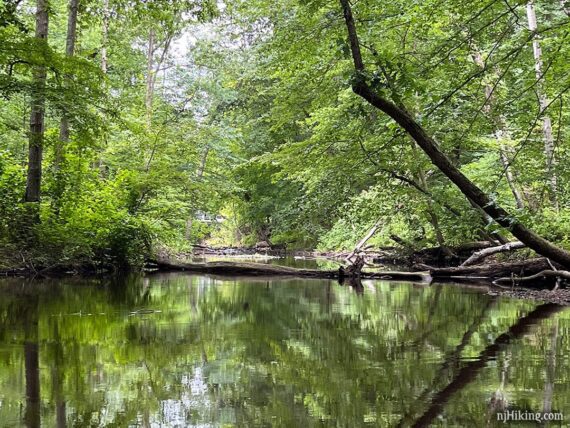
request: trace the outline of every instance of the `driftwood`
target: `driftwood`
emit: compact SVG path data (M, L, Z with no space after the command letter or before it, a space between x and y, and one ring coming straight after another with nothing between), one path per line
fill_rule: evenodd
M373 236L380 227L381 226L380 221L380 219L376 221L376 222L368 232L357 244L352 252L346 257L346 261L351 262L352 262L352 258L358 253L359 253L368 240Z
M437 268L421 264L413 266L419 270L425 270L429 272L434 279L439 278L465 277L465 276L491 279L516 275L520 276L531 275L542 271L551 269L549 262L546 258L534 258L523 261L503 262L483 265Z
M355 260L345 269L342 265L338 270L340 278L347 277L360 277L362 274L362 269L365 264L364 258L360 255L356 255Z
M476 241L472 242L468 242L454 247L442 247L440 246L424 248L413 252L408 256L412 264L417 263L421 263L441 267L459 264L471 256L473 252L477 251L498 245L498 242L488 241Z
M281 266L257 263L231 262L189 263L165 259L149 260L151 267L155 267L159 270L184 271L202 273L225 275L279 276L305 277L314 278L339 278L339 270L303 269ZM384 272L360 272L360 278L369 278L399 280L429 282L431 281L431 276L426 272L405 272L388 271Z
M472 242L468 242L464 243L452 248L453 252L460 253L476 251L494 246L499 242L487 241L474 241Z
M487 257L491 256L491 255L503 252L512 251L518 249L524 248L527 246L519 241L514 241L503 245L486 248L477 251L470 256L461 266L470 266L476 264Z
M530 282L541 281L549 279L562 280L560 279L570 280L570 272L562 270L544 270L532 275L524 277L501 277L492 282L496 284L510 284L514 283L516 284Z

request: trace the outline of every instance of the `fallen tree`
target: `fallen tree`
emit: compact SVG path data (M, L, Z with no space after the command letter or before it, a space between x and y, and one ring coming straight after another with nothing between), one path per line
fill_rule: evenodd
M465 197L472 201L501 226L510 231L512 235L542 256L547 257L563 266L570 268L570 252L552 243L525 226L523 223L500 206L487 194L464 174L440 148L438 143L414 117L399 99L395 102L387 98L383 93L378 91L367 82L369 78L361 52L360 43L355 22L349 0L340 0L347 31L349 44L355 72L352 79L352 86L353 92L364 99L372 106L391 117L417 144L428 157L433 164L458 188ZM388 80L388 87L394 83Z
M562 270L543 270L535 274L524 277L502 277L492 281L496 284L510 284L514 283L516 284L549 280L566 280L570 281L570 272Z
M425 248L415 251L408 257L411 263L414 264L421 263L429 265L434 265L439 267L443 265L457 264L473 255L473 252L496 246L499 242L487 241L475 241L473 242L469 242L453 247L447 247L446 249L451 252L451 256L445 252L441 246Z
M492 255L503 252L512 251L518 249L524 248L527 246L525 244L519 241L511 242L506 244L498 246L487 248L475 252L460 266L469 266L474 265L486 258Z
M458 277L463 277L493 279L503 277L510 277L514 275L521 277L527 275L532 275L551 268L549 261L545 258L534 258L522 261L502 262L481 265L452 267L438 268L421 264L415 265L414 268L420 270L429 272L434 279L440 278L451 279Z
M338 270L303 269L274 265L257 263L235 262L228 262L224 261L205 263L190 263L165 259L159 259L155 260L149 260L148 266L158 270L181 271L222 275L240 275L263 276L284 276L318 278L339 278L343 276L348 277L347 272ZM409 272L388 271L384 272L360 272L360 278L382 279L430 282L431 278L428 272Z

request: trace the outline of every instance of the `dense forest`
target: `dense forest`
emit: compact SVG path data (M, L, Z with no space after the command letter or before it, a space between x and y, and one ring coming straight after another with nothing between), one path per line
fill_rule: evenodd
M211 0L0 0L0 267L70 265L138 266L153 252L185 252L194 244L249 246L261 241L291 249L350 250L376 224L376 232L369 243L377 247L397 244L414 250L436 246L447 249L470 241L518 242L561 265L570 267L570 169L566 147L570 133L570 43L570 4L563 0L493 0L470 2L456 0L390 1L255 0L218 2Z
M0 426L103 426L495 426L516 413L559 422L570 414L570 69L570 0L0 0Z

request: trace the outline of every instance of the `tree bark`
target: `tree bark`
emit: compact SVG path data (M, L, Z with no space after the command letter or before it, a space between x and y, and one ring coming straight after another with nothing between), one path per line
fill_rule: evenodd
M473 201L478 205L501 226L507 229L518 239L536 252L557 262L566 267L570 267L570 253L543 238L524 226L520 221L513 217L486 194L462 173L442 151L437 143L427 132L405 109L384 98L369 87L365 80L364 65L360 51L359 42L349 0L340 0L343 10L349 38L350 45L356 73L352 86L355 93L360 96L373 106L387 114L403 128L416 142L436 167L454 183L464 195Z
M107 76L108 68L108 45L109 41L108 37L110 16L110 11L109 0L103 0L102 20L101 41L101 51L100 49L101 61L100 66L103 74ZM99 170L99 176L104 179L106 175L106 168L105 168L102 156L103 149L98 154L98 159L94 162L93 167ZM107 145L107 130L103 130L102 140L105 146ZM103 84L105 91L107 88L107 82L105 80Z
M533 53L535 61L535 70L537 82L537 92L539 100L540 109L543 114L543 127L544 149L546 160L546 170L545 168L546 179L549 189L550 200L554 208L558 210L557 190L558 184L556 169L557 164L554 147L554 141L550 116L544 113L549 104L544 87L544 81L542 55L539 36L535 34L533 38ZM536 33L537 28L537 22L533 0L527 3L527 11L528 27L531 32Z
M31 102L29 145L27 177L26 190L24 198L25 202L40 202L44 132L45 98L46 71L46 67L42 65L35 67L33 74L33 83L34 89L32 93ZM38 46L42 46L43 49L47 49L48 27L48 0L37 0L36 7L36 25L35 36L38 42Z

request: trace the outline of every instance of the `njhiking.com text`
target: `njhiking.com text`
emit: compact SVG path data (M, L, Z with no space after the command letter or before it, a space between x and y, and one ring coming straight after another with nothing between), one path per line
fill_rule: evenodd
M505 423L509 422L526 421L533 421L539 423L551 421L560 421L564 420L563 414L559 412L532 412L517 410L508 410L497 413L497 420Z

